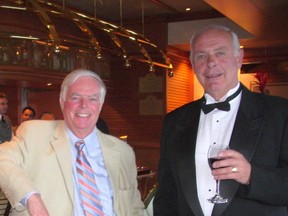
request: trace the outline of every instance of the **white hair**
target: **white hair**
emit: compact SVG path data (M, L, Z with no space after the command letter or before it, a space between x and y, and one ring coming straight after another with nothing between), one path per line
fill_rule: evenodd
M192 37L190 41L190 58L189 58L192 65L193 65L193 51L195 42L197 39L201 34L206 32L210 30L221 30L226 32L230 34L232 40L232 44L234 52L234 55L235 57L239 55L240 51L240 44L239 39L237 35L237 34L227 27L219 25L209 25L204 28L196 32Z
M79 78L84 77L84 76L93 78L98 81L98 82L100 86L100 103L103 104L105 99L106 93L106 88L105 84L99 75L98 75L94 72L88 70L82 69L77 69L68 74L64 79L61 85L61 89L59 98L60 102L61 109L63 109L63 103L66 99L67 89L68 91L69 86L79 79Z

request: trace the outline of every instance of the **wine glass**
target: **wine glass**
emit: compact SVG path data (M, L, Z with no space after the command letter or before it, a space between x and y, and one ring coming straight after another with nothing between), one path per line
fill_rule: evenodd
M213 169L212 165L215 161L219 161L220 160L224 158L219 158L218 154L222 151L228 149L228 147L226 146L211 145L209 148L208 153L208 163L211 169ZM216 204L222 204L228 202L228 200L227 198L223 198L220 194L220 180L216 180L216 194L212 197L207 200L210 202Z

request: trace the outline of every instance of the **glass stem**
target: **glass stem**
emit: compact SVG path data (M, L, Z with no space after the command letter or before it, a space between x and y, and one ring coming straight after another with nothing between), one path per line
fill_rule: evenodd
M219 195L220 195L220 181L218 180L216 180L216 194Z

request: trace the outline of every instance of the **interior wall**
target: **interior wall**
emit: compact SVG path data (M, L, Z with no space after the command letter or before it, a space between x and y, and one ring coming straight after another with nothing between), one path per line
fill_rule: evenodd
M152 88L148 83L148 92L140 91L140 80L149 75L148 68L145 64L139 63L134 63L133 67L129 68L123 68L122 63L114 61L111 65L111 78L107 86L107 94L105 102L102 109L101 116L106 122L112 135L119 137L124 135L128 136L127 140L128 144L132 146L135 152L138 166L147 166L153 170L157 170L159 157L159 146L163 115L164 99L165 94L163 94L164 83L164 77L165 73L157 68L154 76L160 80L162 87L159 92L149 91L149 87ZM141 106L147 106L150 110L154 110L157 105L152 101L147 100L147 98L152 97L161 103L162 113L155 112L157 114L141 112Z
M54 114L56 120L63 119L62 113L60 107L59 100L59 96L60 90L48 91L31 90L27 92L27 105L31 106L35 109L36 113L36 119L39 119L42 113L45 112L49 112L53 114Z
M167 55L171 60L173 66L173 70L174 74L173 77L169 77L167 73L166 78L166 111L167 113L193 100L194 91L193 87L194 79L193 72L191 68L191 65L189 61L187 52L184 52L171 47L168 47L167 51Z

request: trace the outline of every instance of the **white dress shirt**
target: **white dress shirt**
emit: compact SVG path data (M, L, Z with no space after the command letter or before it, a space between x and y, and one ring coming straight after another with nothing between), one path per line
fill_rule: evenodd
M239 106L241 98L241 92L237 97L230 101L231 108L229 112L216 109L207 114L201 111L196 144L195 160L196 166L196 172L197 188L198 198L200 202L203 212L205 216L211 216L213 209L214 205L206 200L215 195L216 191L216 182L211 173L210 166L209 168L207 157L208 150L210 145L218 145L229 146L230 139L235 121ZM227 97L231 95L239 89L240 82L236 87L228 91L227 95L224 96L219 102L224 101ZM205 93L206 103L208 104L217 102L209 95Z
M104 163L101 147L99 141L95 127L94 131L88 136L84 139L85 145L83 151L93 170L95 179L97 185L102 206L105 216L115 216L113 208L113 191L111 182L109 178L107 170ZM79 187L76 169L76 161L77 151L75 147L75 143L79 140L68 128L66 128L71 146L72 163L73 167L74 187L74 216L85 216L83 210L81 203L81 198L79 192Z

